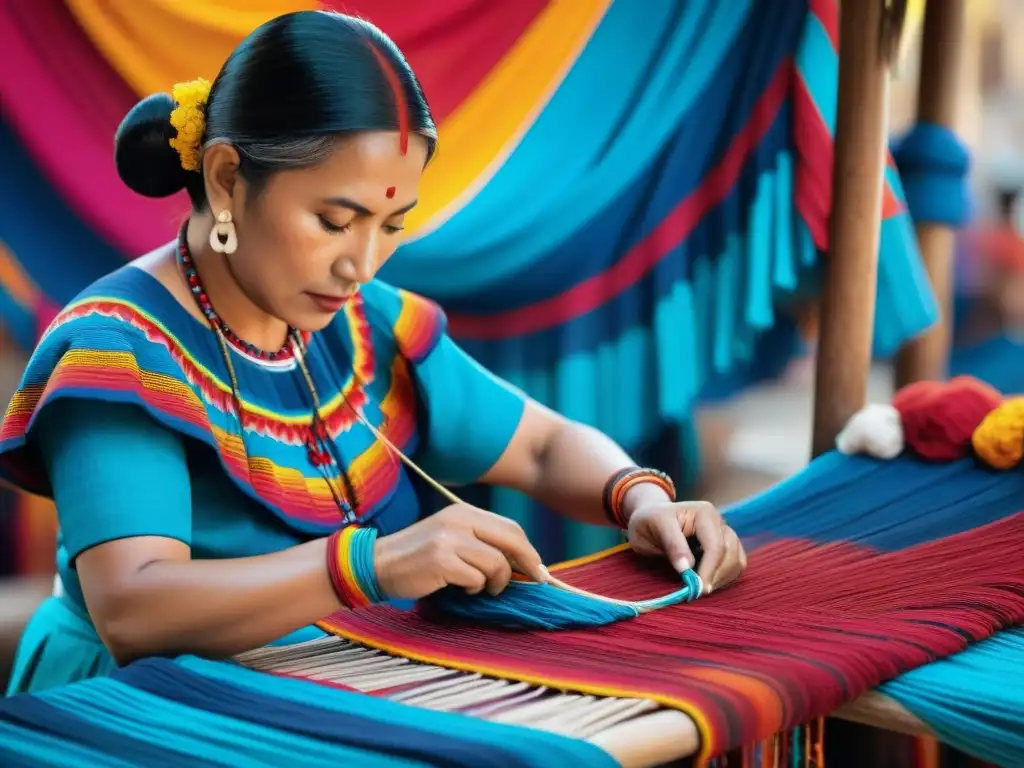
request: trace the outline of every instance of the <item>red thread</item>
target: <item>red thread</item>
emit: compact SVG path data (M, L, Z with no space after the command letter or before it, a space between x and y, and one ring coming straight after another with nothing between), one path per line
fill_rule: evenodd
M893 396L892 405L900 414L906 443L911 450L922 458L935 461L953 461L967 456L970 451L972 434L985 417L1001 403L1003 398L998 391L983 382L966 376L959 376L948 382L922 381L907 385Z
M393 186L387 188L386 193L385 193L387 198L390 199L394 197L396 190L397 189Z
M702 714L705 758L760 741L831 712L840 704L905 671L958 652L968 644L1024 620L1024 577L1019 566L1020 547L1024 544L1024 513L994 523L898 551L880 552L850 541L821 544L799 539L782 539L759 547L750 541L748 569L737 584L688 605L658 611L595 631L518 631L461 623L438 623L416 611L401 612L387 606L333 614L320 627L360 638L363 644L431 659L456 659L469 667L496 670L513 679L551 678L568 691L597 686L633 691L638 695L684 701ZM626 551L558 571L559 577L580 588L630 601L659 595L678 584L678 577L665 562ZM811 743L820 766L819 723ZM951 579L951 564L970 564Z
M407 154L408 146L409 124L408 108L403 87L397 73L389 60L373 43L368 41L370 48L377 60L392 91L395 102L399 127L400 139L400 152L403 156Z

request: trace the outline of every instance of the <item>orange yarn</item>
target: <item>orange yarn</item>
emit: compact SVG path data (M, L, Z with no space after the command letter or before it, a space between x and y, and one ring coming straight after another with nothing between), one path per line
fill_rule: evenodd
M992 387L972 377L962 376L947 382L924 381L908 385L894 395L892 405L899 412L903 426L905 443L913 452L922 458L935 461L952 461L966 457L970 452L972 436L979 425L1002 401L1002 395Z
M982 461L996 469L1010 469L1020 463L1024 450L1024 397L1015 397L1007 400L985 417L974 432L972 438L972 444L975 452Z

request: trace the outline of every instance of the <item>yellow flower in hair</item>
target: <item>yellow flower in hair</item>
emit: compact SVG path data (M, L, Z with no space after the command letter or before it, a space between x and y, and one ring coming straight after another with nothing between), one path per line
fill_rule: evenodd
M170 115L171 125L177 129L177 136L169 140L170 145L179 153L182 166L185 170L198 172L200 168L200 150L202 137L205 130L205 107L209 96L211 85L209 81L201 78L195 80L174 85L171 96L177 105Z

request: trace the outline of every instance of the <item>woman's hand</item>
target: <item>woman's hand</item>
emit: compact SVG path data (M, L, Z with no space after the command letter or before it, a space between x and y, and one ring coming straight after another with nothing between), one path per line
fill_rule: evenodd
M548 575L538 554L519 525L512 520L467 504L454 504L415 524L376 541L374 555L377 579L384 593L393 598L418 599L450 585L463 587L472 595L484 590L493 595L500 594L511 578L513 568L538 582L547 582Z
M695 535L701 546L702 556L697 571L709 593L734 581L747 566L747 557L736 533L727 525L718 510L711 503L700 501L675 502L663 501L639 507L630 515L628 522L628 537L633 550L642 555L667 556L677 570L681 572L693 566L695 559L686 538Z

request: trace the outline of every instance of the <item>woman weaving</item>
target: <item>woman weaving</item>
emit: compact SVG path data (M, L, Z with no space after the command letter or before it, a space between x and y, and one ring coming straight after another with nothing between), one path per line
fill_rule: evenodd
M399 451L440 482L456 485L479 481L513 487L578 520L619 524L640 554L666 556L680 572L695 565L686 537L695 535L704 551L697 571L708 591L734 581L746 563L739 540L710 503L676 502L671 481L660 472L633 467L622 450L596 431L561 418L483 370L446 336L443 312L427 300L374 281L374 274L398 247L404 214L415 206L422 173L436 147L436 129L418 82L394 44L372 25L344 15L301 11L277 18L253 32L231 56L214 82L190 82L140 102L125 119L117 136L116 161L126 185L153 198L187 190L194 206L177 239L96 282L59 314L34 353L0 432L0 467L6 479L55 499L61 524L57 566L64 590L41 606L22 639L10 692L36 690L96 675L143 656L186 653L219 658L268 644L316 637L313 623L338 609L380 600L421 598L448 586L495 594L505 589L514 569L541 583L548 577L539 557L516 523L462 503L432 512Z

